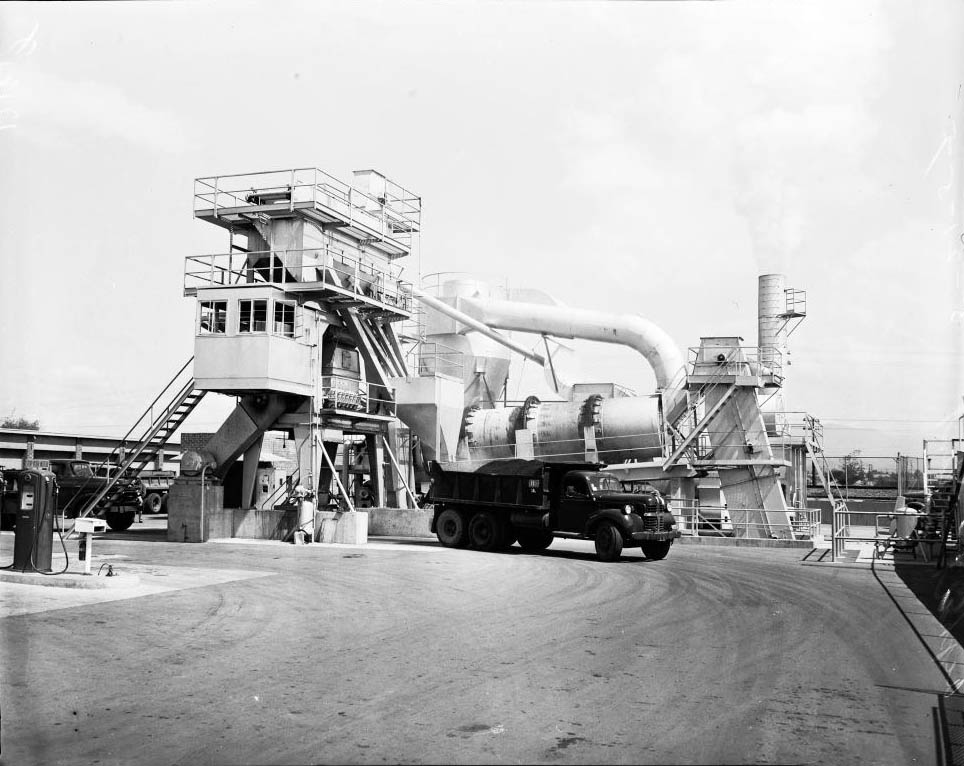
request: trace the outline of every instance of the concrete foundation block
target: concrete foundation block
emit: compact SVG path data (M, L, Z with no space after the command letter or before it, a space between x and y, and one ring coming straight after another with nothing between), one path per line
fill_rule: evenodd
M315 533L314 537L315 542L326 543L353 544L366 544L368 533L368 512L347 512L343 513L327 511L315 512L314 525Z
M434 512L430 510L416 509L382 508L368 508L369 526L368 535L373 536L387 536L420 537L434 538L435 536L430 530L431 522Z
M167 540L171 542L204 542L211 537L210 531L212 518L215 526L223 525L223 487L219 485L205 484L203 490L200 481L177 481L172 485L167 498L168 517Z
M231 537L252 539L283 540L287 539L297 525L298 513L296 509L286 510L267 509L263 510L249 509L233 509L233 527Z

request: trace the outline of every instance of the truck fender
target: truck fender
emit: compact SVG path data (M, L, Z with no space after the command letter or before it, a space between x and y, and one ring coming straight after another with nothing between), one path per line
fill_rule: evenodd
M624 535L628 532L626 518L621 508L609 508L601 509L587 520L585 531L586 535L590 537L594 536L597 528L602 521L611 521Z

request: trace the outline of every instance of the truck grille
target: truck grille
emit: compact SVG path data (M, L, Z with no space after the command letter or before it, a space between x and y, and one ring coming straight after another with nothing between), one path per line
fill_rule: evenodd
M664 514L647 514L643 514L643 530L647 532L655 532L670 531L671 529Z

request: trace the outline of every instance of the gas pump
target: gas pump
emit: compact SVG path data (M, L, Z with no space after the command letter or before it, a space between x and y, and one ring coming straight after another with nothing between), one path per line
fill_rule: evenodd
M56 511L56 482L54 474L48 471L37 469L26 469L20 472L18 479L19 497L15 536L13 569L25 572L29 570L46 573L51 571L53 527L53 517Z

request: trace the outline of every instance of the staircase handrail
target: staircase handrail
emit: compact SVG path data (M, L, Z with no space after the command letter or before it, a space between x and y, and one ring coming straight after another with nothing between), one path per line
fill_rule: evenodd
M108 475L106 484L96 493L89 496L77 517L83 518L89 515L101 501L124 477L126 471L146 449L151 440L169 420L171 413L183 403L194 387L194 381L192 377L183 385L172 400L150 424L139 440L138 445L123 462L119 464L116 474L112 477ZM112 464L111 458L119 454L122 447L146 416L153 413L153 408L171 388L194 359L193 354L176 373L139 417L113 450L96 468L77 494L68 503L61 512L66 512L78 497L82 496L84 487L97 475L98 470Z
M285 499L293 494L300 481L300 471L296 470L290 477L290 481L283 483L274 490L260 505L260 509L264 510L268 507L273 507L279 503L274 503L278 496L285 495Z
M964 481L964 461L963 459L953 480L951 496L947 507L944 511L944 517L942 521L942 535L940 551L937 560L937 568L939 569L943 567L946 557L947 541L954 523L948 523L949 519L956 520L956 513L959 499Z

